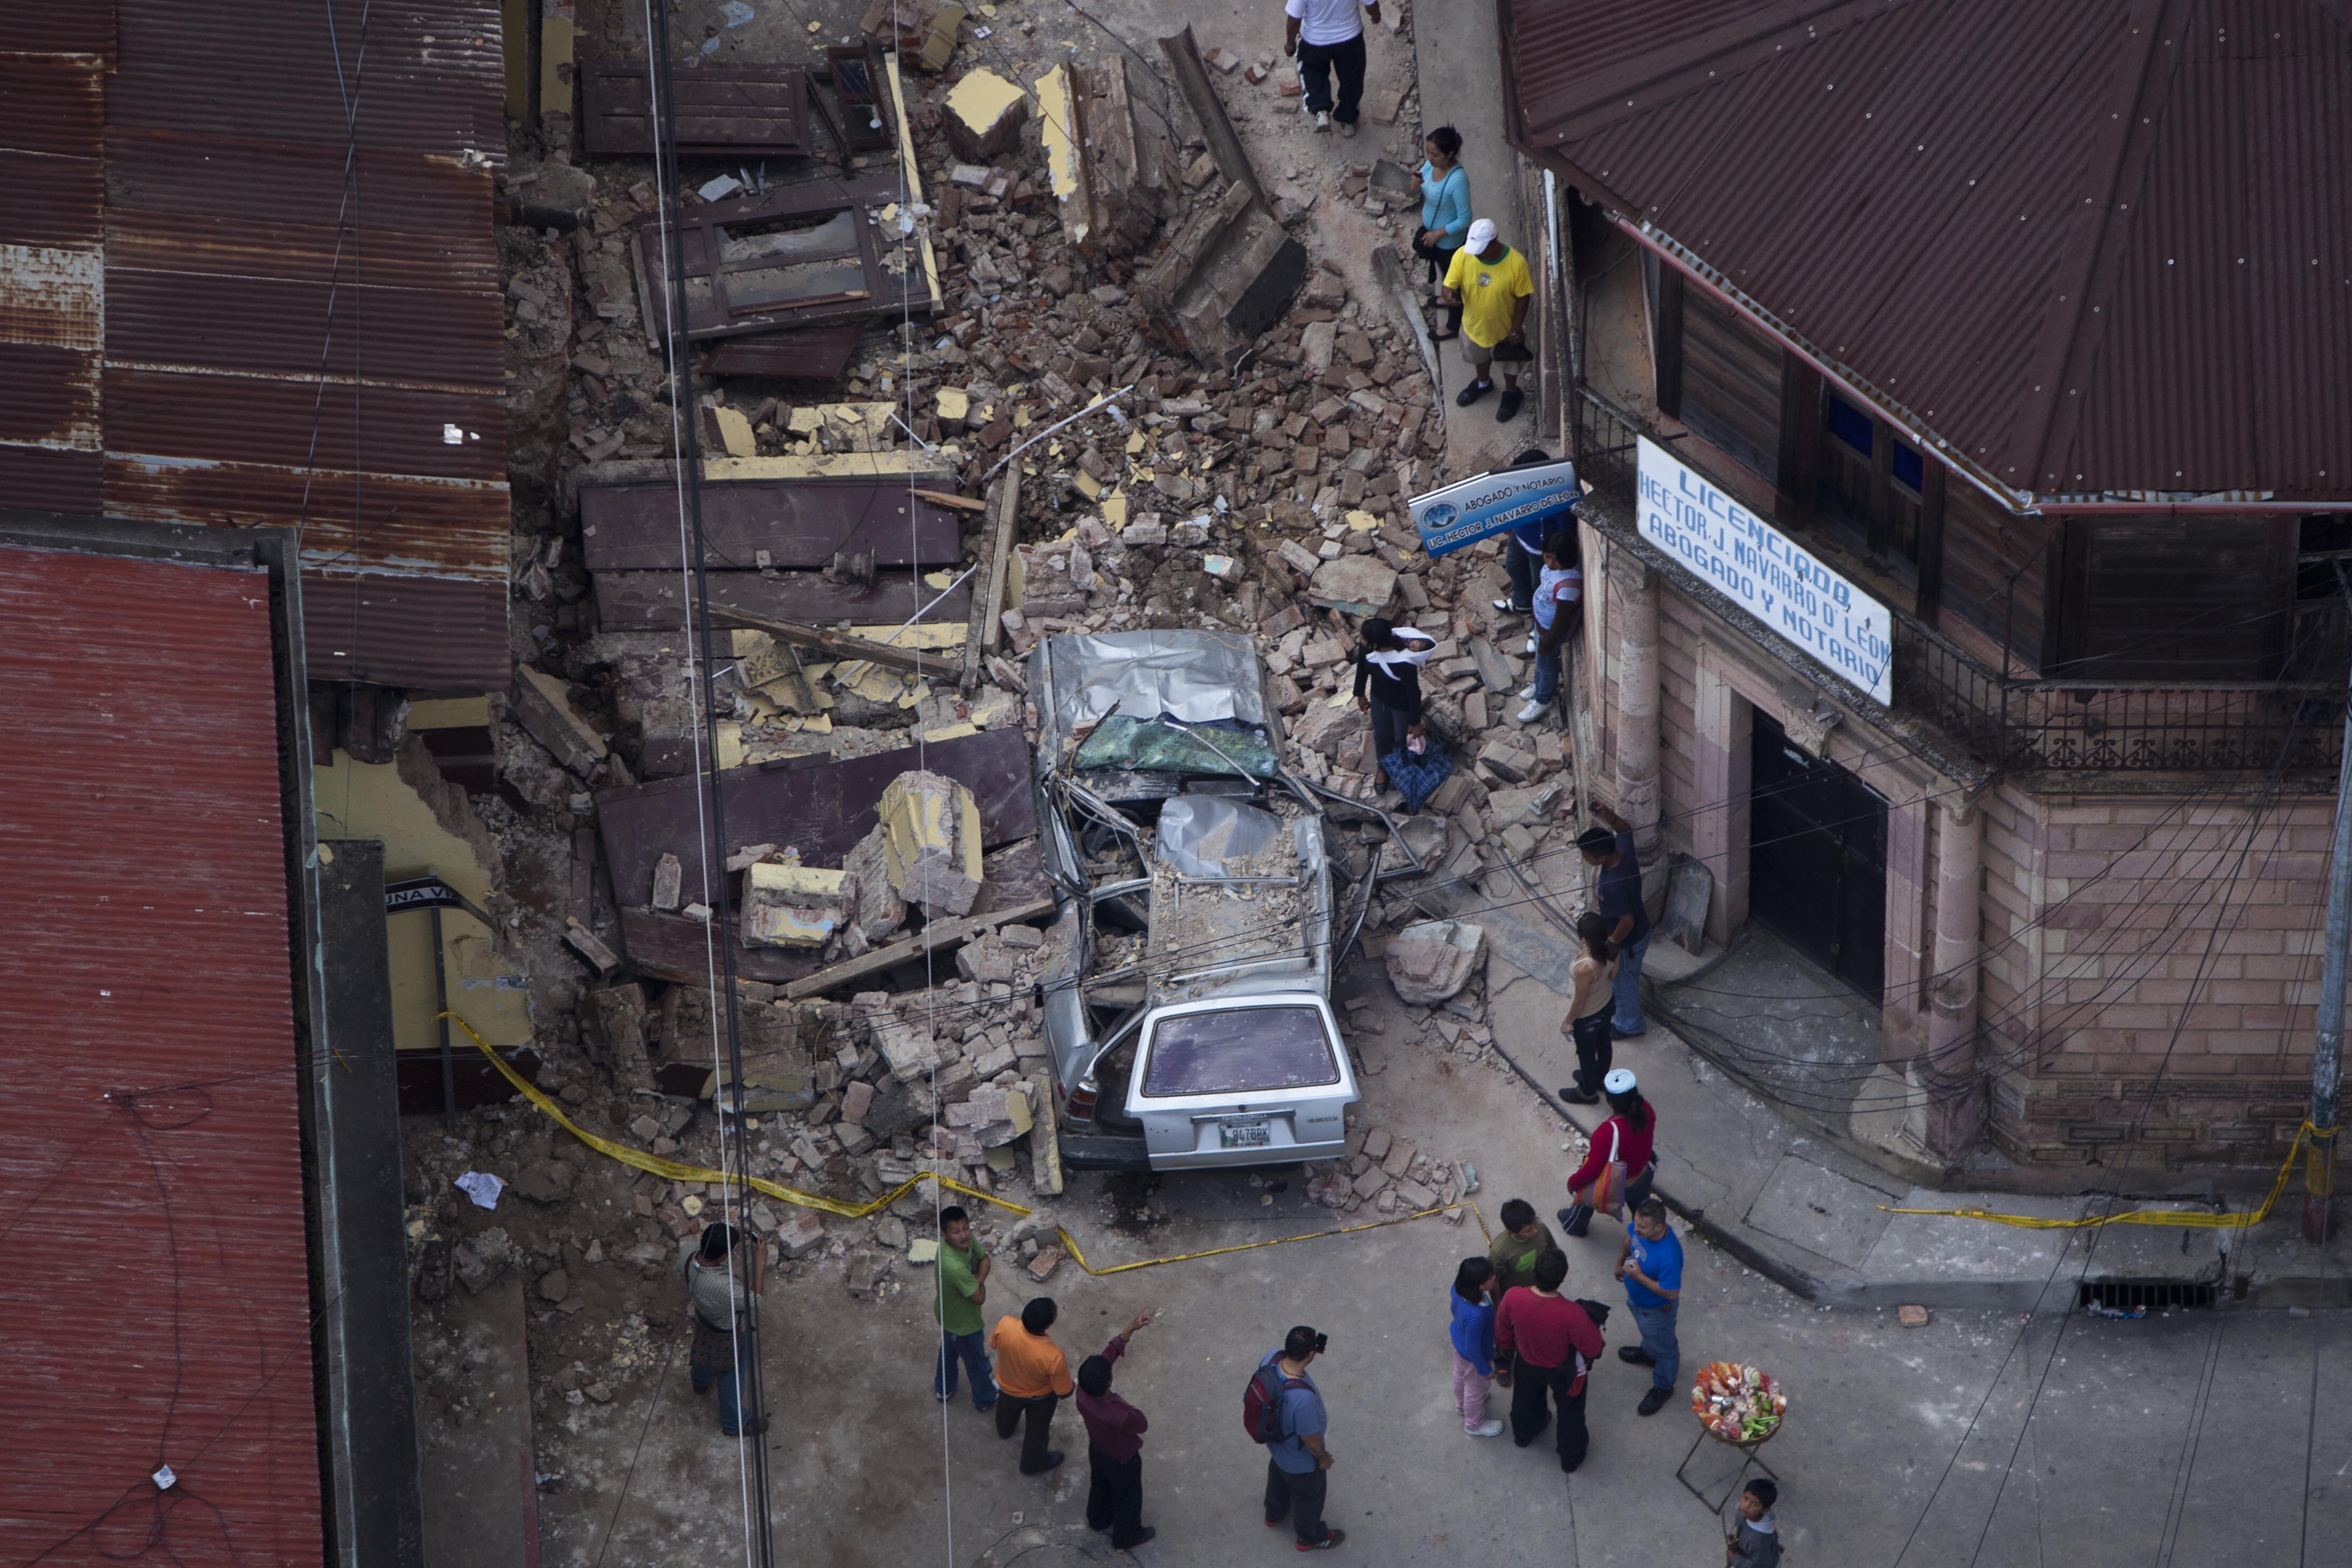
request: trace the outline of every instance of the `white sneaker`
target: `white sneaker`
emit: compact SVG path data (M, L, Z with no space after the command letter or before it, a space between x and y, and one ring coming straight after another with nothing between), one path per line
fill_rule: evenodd
M1328 111L1317 111L1315 118L1315 130L1319 132L1328 132L1333 125Z
M1344 138L1353 138L1357 132L1357 126L1355 122L1340 122L1338 127L1339 135Z
M1549 710L1549 704L1530 700L1516 714L1517 721L1522 724L1533 723L1542 717Z
M1535 684L1531 683L1515 694L1523 701L1529 701L1535 699L1537 689Z
M1507 1427L1505 1422L1499 1419L1489 1419L1481 1426L1475 1428L1465 1428L1465 1436L1475 1437L1492 1437L1501 1435Z
M1531 631L1527 640L1526 647L1526 652L1531 656L1538 652L1539 639L1538 632Z

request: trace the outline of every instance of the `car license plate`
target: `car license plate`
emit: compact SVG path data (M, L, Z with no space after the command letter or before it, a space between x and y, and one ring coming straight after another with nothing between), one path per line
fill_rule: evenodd
M1220 1122L1221 1146L1225 1149L1267 1147L1271 1142L1271 1130L1268 1118L1265 1115L1223 1118Z

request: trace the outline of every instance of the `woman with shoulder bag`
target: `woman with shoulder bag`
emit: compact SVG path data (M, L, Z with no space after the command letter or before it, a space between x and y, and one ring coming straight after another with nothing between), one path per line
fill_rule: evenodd
M1596 1210L1606 1211L1614 1219L1649 1196L1655 1174L1654 1146L1657 1115L1640 1094L1634 1073L1620 1068L1608 1073L1602 1085L1612 1114L1592 1135L1587 1159L1567 1181L1572 1203L1557 1213L1567 1235L1582 1238Z
M1433 285L1445 276L1456 250L1463 245L1471 218L1468 176L1459 164L1463 139L1454 128L1447 124L1432 130L1424 139L1425 160L1420 170L1423 203L1411 247L1413 254L1428 262L1428 280ZM1433 341L1445 341L1457 336L1462 314L1458 300L1449 306L1444 329L1432 333Z

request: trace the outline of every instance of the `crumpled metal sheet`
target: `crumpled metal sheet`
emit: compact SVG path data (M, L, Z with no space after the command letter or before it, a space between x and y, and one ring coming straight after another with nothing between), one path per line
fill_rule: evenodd
M1251 640L1239 635L1200 631L1138 631L1108 634L1055 636L1047 641L1055 699L1054 726L1057 741L1115 712L1141 721L1170 717L1192 724L1232 720L1262 731L1266 721L1256 652Z
M1154 858L1190 877L1209 878L1249 874L1242 868L1281 833L1285 823L1274 814L1223 797L1213 795L1185 795L1168 801L1160 810L1154 846Z

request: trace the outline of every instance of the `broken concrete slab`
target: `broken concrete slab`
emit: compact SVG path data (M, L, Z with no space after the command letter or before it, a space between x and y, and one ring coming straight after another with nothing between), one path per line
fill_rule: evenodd
M1480 927L1455 921L1422 921L1406 928L1386 944L1385 957L1388 975L1401 1000L1412 1005L1435 1005L1458 993L1473 973L1482 953L1485 933Z
M511 688L513 714L522 727L570 772L585 781L590 779L609 751L602 735L572 702L567 682L528 665L517 665Z
M1320 563L1313 573L1307 595L1309 603L1360 617L1378 616L1385 611L1394 593L1398 574L1374 557L1364 555L1344 555Z
M1207 363L1230 369L1250 345L1282 315L1307 275L1307 253L1244 185L1233 184L1216 205L1204 208L1180 230L1136 288L1150 334Z
M1120 53L1092 66L1057 65L1033 84L1041 110L1049 181L1060 210L1065 235L1082 253L1094 258L1131 254L1146 244L1163 219L1175 210L1180 177L1172 134L1161 111L1156 84L1139 75L1130 58Z
M878 804L886 871L894 890L930 916L968 914L983 880L982 831L977 804L971 790L954 779L917 769L901 774L886 788Z

